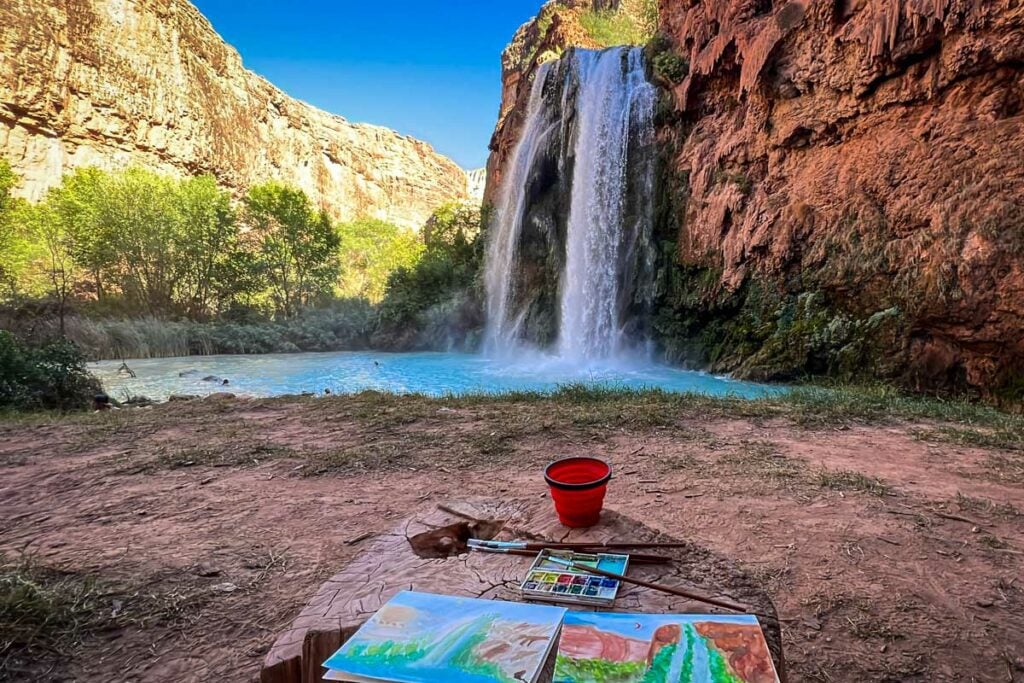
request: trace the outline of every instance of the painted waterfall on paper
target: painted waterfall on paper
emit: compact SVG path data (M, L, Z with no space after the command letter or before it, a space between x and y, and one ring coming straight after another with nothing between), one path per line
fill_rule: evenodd
M408 592L402 592L390 600L336 653L323 664L330 670L325 679L352 681L392 681L400 683L449 683L453 681L472 683L529 683L535 679L551 650L566 610L555 607Z
M569 612L564 620L555 669L554 683L778 683L778 677L759 622L755 616L684 615L660 615Z

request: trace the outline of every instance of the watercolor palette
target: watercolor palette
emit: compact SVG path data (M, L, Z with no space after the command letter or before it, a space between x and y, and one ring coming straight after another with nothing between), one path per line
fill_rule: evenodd
M586 573L583 569L570 570L550 560L551 556L574 561L579 565L587 566L618 574L625 574L628 568L628 555L599 554L594 555L544 550L538 556L520 587L524 598L553 602L606 606L613 605L620 586L620 581L595 574Z

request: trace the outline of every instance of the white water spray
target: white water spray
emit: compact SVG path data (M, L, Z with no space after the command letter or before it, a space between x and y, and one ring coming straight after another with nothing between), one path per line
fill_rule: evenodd
M627 154L631 140L646 143L653 137L654 88L645 78L640 49L631 49L625 57L616 50L578 53L576 59L580 83L577 105L579 128L567 239L567 261L563 277L560 316L559 356L574 360L608 359L625 350L622 329L620 290L623 284L623 234L626 228Z
M492 354L510 355L523 348L523 322L532 304L527 297L517 310L515 305L520 242L529 206L530 183L537 181L533 173L543 154L559 153L558 172L564 183L571 179L571 192L561 203L568 203L567 220L562 213L563 256L564 268L557 283L558 309L550 317L557 320L557 340L552 349L562 361L583 365L616 358L643 340L628 339L624 330L628 310L638 287L637 258L649 279L650 260L637 255L649 253L652 213L653 166L648 148L653 144L653 118L656 89L646 80L641 49L616 48L603 51L573 50L557 71L565 83L547 83L557 72L549 63L542 67L533 86L523 132L515 150L497 202L487 262L488 320L485 349ZM561 85L561 102L545 88ZM548 144L563 144L559 150L547 149Z
M527 181L536 156L543 147L554 125L543 114L543 91L552 63L544 63L537 71L532 89L522 135L514 151L509 169L503 182L498 201L498 207L489 244L485 275L488 318L485 340L485 350L492 353L507 353L517 347L518 330L524 312L509 312L514 280L512 276L523 217Z

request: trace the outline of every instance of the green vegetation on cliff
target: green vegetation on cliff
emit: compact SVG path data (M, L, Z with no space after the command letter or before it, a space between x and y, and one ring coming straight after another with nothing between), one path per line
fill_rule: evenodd
M770 281L750 277L735 291L721 286L719 270L708 267L682 266L668 262L661 273L664 294L653 321L656 338L672 362L688 362L720 372L729 372L760 381L797 381L816 375L824 375L847 381L864 381L894 377L899 359L890 354L894 344L898 346L904 323L901 311L896 308L883 309L867 316L858 316L837 310L822 292L785 293ZM671 255L675 252L675 243L668 243L662 248Z
M608 47L622 45L644 45L652 39L658 27L658 0L621 0L616 9L585 9L580 16L580 23L594 42L602 47Z

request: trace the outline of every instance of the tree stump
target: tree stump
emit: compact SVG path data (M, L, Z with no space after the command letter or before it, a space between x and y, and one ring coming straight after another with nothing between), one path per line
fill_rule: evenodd
M531 503L500 503L492 501L464 501L433 507L411 517L389 533L378 537L345 569L323 584L288 630L279 635L265 659L261 673L261 683L319 683L325 671L321 664L349 638L359 627L396 593L406 590L514 601L522 600L517 589L533 560L529 557L473 552L438 558L436 552L415 551L409 539L463 522L485 537L496 534L499 539L524 539L575 542L680 542L633 519L605 509L599 524L591 529L569 530L558 522L549 499ZM681 548L656 552L673 556L671 565L631 565L630 576L747 604L758 615L782 682L786 680L780 628L775 608L764 589L734 562L691 543ZM612 611L623 612L693 614L729 612L695 601L624 583ZM434 546L458 551L464 547L457 538L439 538ZM561 605L578 611L587 607Z

